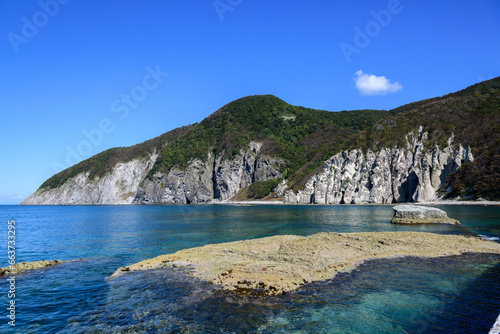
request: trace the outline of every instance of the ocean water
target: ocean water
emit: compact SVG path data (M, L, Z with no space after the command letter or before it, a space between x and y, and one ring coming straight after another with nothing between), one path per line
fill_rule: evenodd
M452 217L460 220L463 225L396 226L389 223L393 213L391 206L257 206L202 205L188 206L0 206L1 229L0 234L0 266L7 266L7 252L8 220L16 220L16 262L59 259L71 261L58 266L24 274L16 277L16 327L8 325L7 313L9 284L5 278L0 280L0 333L487 333L500 312L500 256L475 254L434 259L400 258L366 262L350 273L344 273L329 281L312 283L284 296L260 298L243 298L219 290L214 286L189 276L185 269L156 270L126 275L113 279L108 278L117 268L151 257L201 245L286 234L308 235L320 232L419 231L447 234L478 234L498 242L500 237L500 207L480 206L440 206Z

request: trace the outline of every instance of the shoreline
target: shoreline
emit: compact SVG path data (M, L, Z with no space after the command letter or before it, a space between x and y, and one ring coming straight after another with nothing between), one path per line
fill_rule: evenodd
M447 200L443 201L435 201L423 202L413 203L416 205L472 205L491 206L500 206L500 201L489 201L485 200L479 201L470 201L450 200Z
M146 206L163 205L167 206L172 205L172 206L187 205L274 205L297 206L368 206L390 206L410 204L415 205L451 205L500 206L500 201L490 201L484 200L476 201L464 200L466 201L456 200L441 200L421 202L409 202L387 203L370 203L348 204L320 204L308 203L310 204L302 203L284 203L283 200L259 200L237 201L226 200L222 201L218 201L212 200L212 201L204 203L185 204L169 203L163 203L141 204L136 203L122 204L41 204L5 204L5 206Z
M246 201L232 201L229 200L225 201L214 201L206 204L225 205L223 204L232 205L286 205L305 206L309 205L314 206L362 206L371 205L392 206L409 204L416 205L466 205L489 206L500 206L500 201L471 201L449 200L436 201L418 202L410 202L388 203L370 203L348 204L324 204L286 203L282 201L268 201L264 200Z

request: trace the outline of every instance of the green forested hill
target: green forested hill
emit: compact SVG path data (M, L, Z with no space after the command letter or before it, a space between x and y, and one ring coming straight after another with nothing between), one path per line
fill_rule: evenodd
M472 163L466 164L455 174L450 176L446 186L451 186L455 190L448 195L451 197L462 196L481 197L491 199L500 199L500 78L496 78L469 87L461 91L441 97L418 102L403 106L390 111L391 115L372 126L360 132L352 142L350 148L376 149L382 147L401 146L405 145L405 136L408 132L417 130L420 125L429 133L427 144L431 146L438 145L445 148L447 139L453 134L455 143L460 143L471 147L475 159Z
M160 154L149 176L159 171L166 173L174 166L184 168L190 160L197 158L204 161L210 152L227 159L234 157L243 148L247 148L251 140L264 143L262 149L265 153L282 158L286 161L282 171L294 184L314 170L340 147L339 143L355 133L374 124L390 114L386 111L370 110L331 112L293 106L272 95L252 96L239 99L226 105L199 123L176 129L149 141L127 148L114 148L96 155L50 178L40 187L47 189L58 187L70 178L84 171L89 171L92 177L101 176L110 171L119 162L125 162L143 156L156 150Z
M333 154L349 136L374 124L388 115L387 111L369 110L330 112L293 106L272 95L246 97L229 103L207 118L192 127L191 131L163 149L157 162L150 174L160 171L166 173L174 166L184 166L193 158L206 159L208 151L229 159L239 153L240 149L247 148L250 141L263 142L262 152L284 159L283 173L292 183L296 183L319 166L325 160Z
M381 148L405 145L405 135L411 131L416 131L420 125L429 133L428 145L445 146L448 138L454 133L455 142L472 146L475 161L465 165L458 172L450 177L447 184L455 188L451 195L468 195L487 198L500 198L500 112L500 77L467 88L461 91L444 96L416 102L389 111L377 110L364 110L333 112L293 106L272 95L249 96L229 103L198 123L172 130L156 138L131 147L110 149L77 164L48 179L40 188L47 189L58 187L70 178L88 170L93 178L109 173L118 162L126 162L149 154L156 150L159 156L148 177L157 172L167 173L174 166L182 169L194 158L205 160L210 152L229 160L252 141L263 142L262 152L283 159L282 173L292 188L299 188L323 162L334 154L343 150L357 148L377 150Z
M89 172L91 178L99 177L109 172L120 162L127 162L139 158L144 157L155 151L159 151L167 144L184 135L192 126L184 126L170 131L155 138L133 146L127 147L121 147L109 149L93 156L75 165L64 170L45 181L40 187L40 189L50 189L58 187L65 183L69 179L83 172Z

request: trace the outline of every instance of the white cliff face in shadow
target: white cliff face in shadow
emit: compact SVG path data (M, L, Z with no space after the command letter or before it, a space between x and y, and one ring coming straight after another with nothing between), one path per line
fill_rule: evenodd
M225 201L236 195L239 190L257 181L263 181L283 177L279 170L282 160L260 154L261 143L251 142L247 151L242 150L233 159L229 160L209 154L206 161L193 160L185 170L171 169L168 174L156 173L153 180L144 180L144 186L138 190L134 203L188 204L195 203L204 203L216 200Z
M369 151L364 153L360 150L345 151L337 154L325 162L322 172L309 179L304 189L296 194L291 191L286 191L284 199L285 203L318 204L336 204L385 203L434 201L437 197L437 190L442 187L449 173L454 172L464 163L473 161L473 157L470 147L464 147L453 143L453 135L448 141L448 146L442 149L436 146L430 151L424 151L424 144L428 135L421 126L418 134L411 133L406 136L407 146L403 148L386 148L376 152Z

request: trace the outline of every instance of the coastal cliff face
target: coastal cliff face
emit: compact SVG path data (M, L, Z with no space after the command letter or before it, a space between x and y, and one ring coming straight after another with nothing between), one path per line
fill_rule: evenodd
M32 205L89 204L191 204L230 200L243 188L257 181L263 181L284 177L279 170L283 160L261 154L261 143L251 142L248 150L242 151L229 161L209 153L205 162L195 158L185 169L173 168L167 173L156 172L151 179L147 176L159 155L153 154L146 158L117 164L112 172L96 179L90 179L88 173L82 173L70 179L60 187L47 190L39 190L25 200L22 204ZM428 134L420 127L418 133L408 133L407 138L407 147L385 148L377 152L368 151L364 153L358 149L339 153L324 162L323 171L308 180L304 189L295 193L291 190L285 191L284 202L295 204L353 204L372 203L376 204L432 201L436 199L438 190L442 188L449 174L458 170L463 163L474 161L470 147L453 143L453 136L449 138L447 147L441 149L437 145L430 151L424 149Z
M453 136L449 138L447 147L441 149L437 145L430 151L424 149L428 134L420 127L418 133L409 133L406 138L407 147L403 148L384 148L377 152L367 151L366 154L357 149L336 154L325 162L322 172L310 178L307 182L304 190L300 190L297 194L292 191L286 191L284 199L285 203L318 204L396 203L413 201L418 202L435 200L437 196L437 191L443 186L448 175L452 172L456 172L463 163L473 161L473 157L470 147L465 147L453 143Z
M239 190L254 182L267 180L282 177L279 168L282 160L260 154L261 143L251 142L247 151L242 151L232 159L228 160L209 154L206 162L198 159L191 161L188 167L184 170L173 168L166 174L156 172L152 180L147 179L139 189L133 202L139 204L157 203L162 204L185 204L210 202L214 200L227 200L237 194Z
M152 167L157 157L157 154L152 154L148 158L142 159L136 159L126 163L118 163L112 171L112 172L95 179L91 179L88 172L79 174L65 182L61 187L46 190L40 189L23 201L21 204L26 205L69 205L106 204L131 204L135 197L138 186L141 181L147 174Z
M261 143L251 142L247 151L241 150L239 154L228 160L210 153L205 161L194 159L185 169L173 168L167 173L156 172L151 179L147 176L159 155L153 154L145 158L117 164L111 173L95 179L89 178L89 173L81 173L65 182L62 186L48 190L39 190L25 200L22 204L32 205L89 204L191 204L230 200L240 190L257 181L264 181L283 177L280 171L281 159L261 154ZM405 148L384 148L377 152L368 151L364 153L358 149L339 153L324 162L323 171L308 180L304 189L295 193L291 190L278 189L280 193L284 193L284 202L295 204L353 204L372 203L376 204L432 201L436 199L438 190L442 188L449 174L458 170L463 163L474 161L470 147L453 143L453 136L449 138L447 147L441 149L437 145L431 150L425 150L425 144L428 135L421 126L418 133L410 133L406 136L407 144Z
M156 172L151 180L147 176L159 155L153 154L145 159L138 159L125 163L118 163L110 173L95 179L89 179L89 172L79 174L65 182L62 186L48 190L40 189L21 203L26 205L97 204L176 204L206 203L216 200L227 200L234 196L241 189L256 181L263 181L282 177L279 168L282 160L260 154L261 143L251 142L248 151L241 150L233 159L229 160L209 154L206 161L192 160L186 169L173 168L166 174Z

